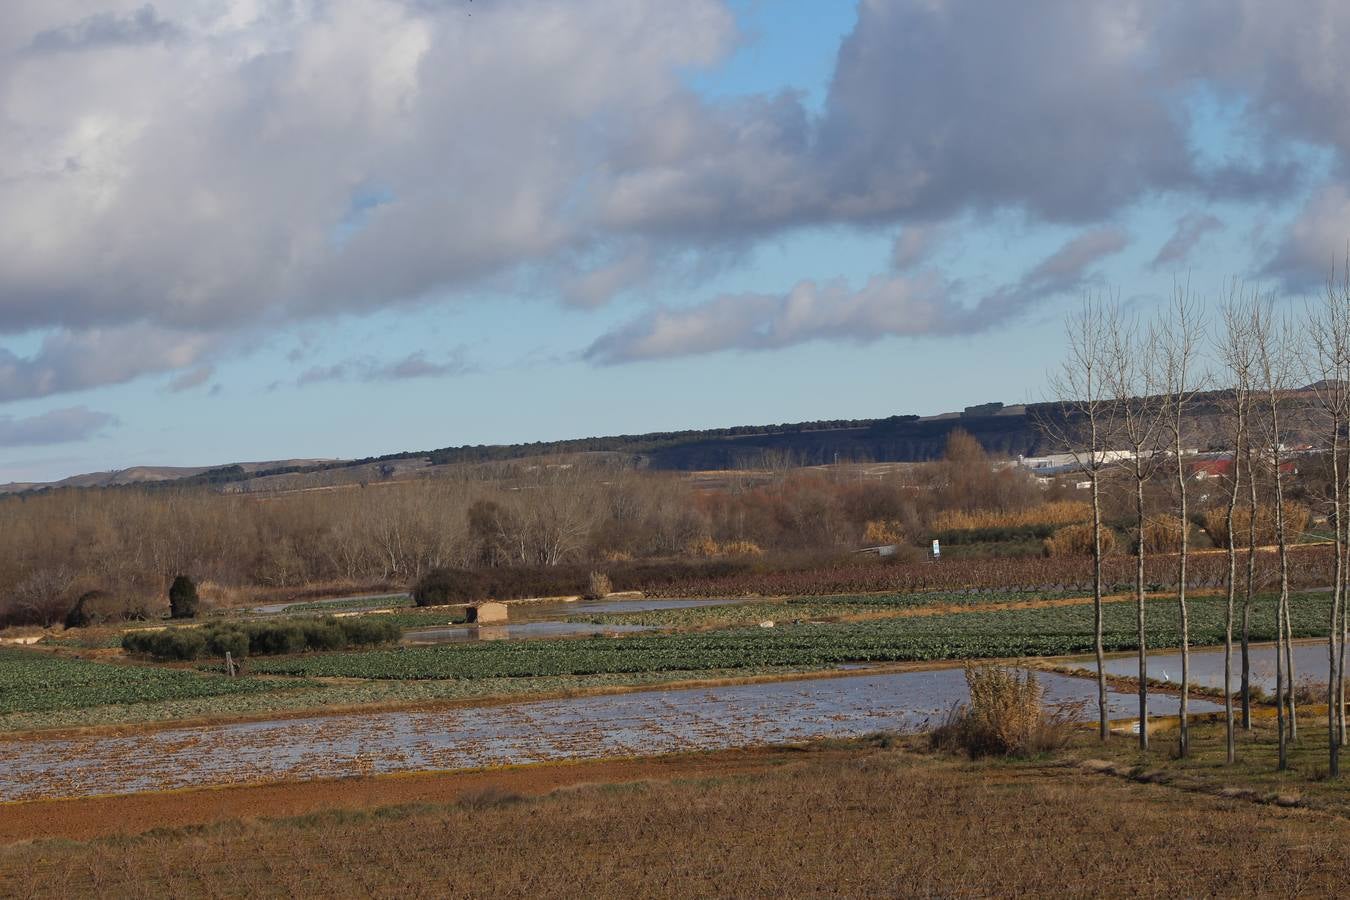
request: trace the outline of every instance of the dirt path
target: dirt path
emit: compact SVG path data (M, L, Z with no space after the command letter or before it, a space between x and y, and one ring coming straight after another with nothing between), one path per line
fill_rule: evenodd
M136 835L152 829L202 825L225 821L299 816L322 810L352 810L409 804L442 804L510 794L537 796L562 788L586 785L719 777L765 771L802 757L802 752L788 749L748 749L630 759L553 763L456 772L428 772L60 800L45 800L0 804L0 845L46 838L88 839L112 835ZM813 754L813 758L854 755L859 751L822 751Z

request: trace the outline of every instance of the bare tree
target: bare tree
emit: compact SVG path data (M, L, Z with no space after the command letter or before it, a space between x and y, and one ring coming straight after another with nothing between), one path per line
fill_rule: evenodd
M1145 568L1147 521L1144 487L1154 476L1159 460L1166 407L1161 398L1161 388L1157 381L1159 333L1155 326L1142 333L1137 322L1125 322L1114 309L1109 319L1110 330L1109 363L1105 370L1112 403L1115 429L1130 454L1121 464L1132 478L1136 536L1134 579L1138 662L1139 744L1142 751L1149 747Z
M1289 580L1288 563L1288 534L1284 507L1283 448L1286 426L1282 416L1282 401L1290 386L1290 349L1288 345L1289 328L1285 322L1276 320L1268 303L1258 300L1252 304L1251 329L1255 353L1257 385L1262 397L1262 442L1270 464L1274 495L1275 530L1279 564L1279 590L1276 619L1276 677L1277 723L1279 731L1278 768L1282 771L1288 769L1288 748L1290 740L1296 738L1296 712L1293 695L1292 653L1288 641Z
M1227 570L1225 629L1224 683L1227 763L1236 762L1232 677L1233 637L1237 583L1235 513L1242 486L1244 457L1250 457L1250 435L1249 430L1252 390L1253 351L1250 328L1250 314L1237 302L1231 302L1223 309L1223 330L1218 351L1231 383L1226 403L1232 430L1232 464L1227 485L1227 501L1225 509ZM1249 640L1254 554L1254 546L1248 548L1248 578L1242 630L1242 677L1243 728L1250 728L1250 673ZM1248 479L1251 483L1254 507L1254 473L1248 472ZM1253 510L1252 523L1254 528L1255 515Z
M1187 601L1187 567L1189 550L1188 483L1185 455L1188 416L1191 405L1204 380L1197 370L1200 344L1203 334L1203 322L1187 287L1179 287L1174 290L1171 314L1161 331L1161 350L1164 364L1167 410L1164 419L1174 457L1178 513L1181 525L1181 533L1178 557L1177 593L1181 646L1181 688L1178 751L1183 758L1189 754L1188 702L1189 698L1189 611Z
M1039 424L1051 441L1064 447L1074 458L1076 466L1088 479L1092 507L1094 644L1097 665L1099 736L1103 742L1109 737L1109 722L1103 636L1103 565L1101 481L1108 464L1107 442L1111 424L1109 387L1106 376L1110 354L1110 329L1108 311L1099 298L1087 297L1080 308L1066 322L1067 355L1059 372L1049 378L1050 389L1056 399L1053 404L1054 413Z
M1347 424L1350 420L1350 260L1339 284L1329 279L1321 308L1309 316L1312 341L1315 350L1309 375L1317 401L1323 433L1330 443L1331 491L1331 518L1334 528L1335 563L1328 646L1328 718L1329 774L1338 778L1344 711L1343 641L1344 626L1341 620L1344 614L1347 486L1342 475L1342 454Z
M1250 642L1251 617L1253 613L1256 570L1258 499L1257 473L1256 462L1258 458L1254 450L1253 425L1256 412L1255 369L1249 371L1249 387L1252 399L1248 409L1247 440L1244 457L1247 464L1248 484L1247 568L1245 581L1241 644L1242 656L1241 684L1243 728L1250 732L1252 728L1251 709L1251 675ZM1255 359L1254 336L1249 329L1253 316L1248 314L1248 340L1253 342L1253 360Z

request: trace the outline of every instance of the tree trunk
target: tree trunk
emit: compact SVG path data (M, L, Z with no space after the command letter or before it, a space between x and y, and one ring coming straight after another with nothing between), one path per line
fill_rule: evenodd
M1282 603L1277 603L1276 684L1278 745L1278 771L1285 771L1288 767L1288 757L1287 734L1285 725L1284 678L1283 646L1284 624L1284 608Z
M1099 722L1099 738L1103 743L1109 738L1109 721L1106 678L1104 665L1102 563L1101 531L1102 527L1099 485L1099 473L1096 468L1097 462L1094 458L1091 474L1091 489L1093 513L1093 534L1094 544L1093 557L1094 571L1093 578L1094 600L1094 644L1097 667ZM1097 453L1095 427L1093 441L1089 453Z
M1250 439L1247 446L1249 501L1249 517L1247 566L1242 623L1241 648L1241 694L1243 729L1250 732L1252 728L1251 712L1250 655L1250 623L1252 611L1255 573L1257 494L1255 469L1252 463Z
M1284 621L1285 633L1285 653L1288 693L1289 715L1288 724L1291 742L1297 742L1298 738L1296 691L1296 671L1293 653L1292 611L1291 600L1286 589L1282 594L1285 611Z
M1272 394L1272 433L1275 437L1272 453L1273 467L1276 535L1280 569L1279 593L1277 617L1277 723L1280 730L1278 767L1280 771L1287 770L1289 734L1292 724L1286 720L1286 703L1291 719L1293 714L1291 673L1286 670L1287 654L1288 571L1287 538L1283 507L1283 489L1278 440L1279 430L1274 398Z
M1135 581L1139 678L1138 687L1139 709L1139 745L1142 752L1149 749L1148 718L1147 646L1146 639L1145 548L1144 541L1145 515L1143 481L1138 452L1136 447L1136 497L1137 551Z
M1339 620L1343 587L1342 487L1340 479L1340 426L1339 415L1335 415L1332 424L1332 455L1334 544L1335 555L1333 593L1328 645L1329 662L1328 683L1328 709L1329 775L1333 778L1339 777L1339 763L1340 749L1337 704L1339 682L1338 657Z
M1226 514L1227 532L1227 557L1228 569L1225 614L1224 685L1226 760L1229 765L1235 763L1235 727L1232 691L1233 632L1236 590L1236 541L1234 533L1234 516L1241 480L1241 450L1242 414L1239 409L1238 439L1235 444L1231 486Z
M1186 591L1189 522L1187 518L1187 489L1181 439L1181 421L1178 417L1175 445L1181 526L1181 540L1178 564L1178 598L1181 645L1181 687L1178 747L1179 757L1186 758L1189 753L1189 729L1188 712L1189 686L1189 620Z

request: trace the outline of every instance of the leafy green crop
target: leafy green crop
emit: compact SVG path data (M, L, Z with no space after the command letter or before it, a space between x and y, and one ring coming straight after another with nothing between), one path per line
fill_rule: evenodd
M878 614L929 606L968 606L1055 598L1077 594L1045 592L950 591L899 594L802 597L783 600L655 610L626 613L601 613L569 617L569 621L599 624L630 624L660 627L691 627L754 624L764 620L787 621Z
M565 640L505 641L354 653L340 653L254 662L254 671L306 676L339 676L375 679L476 678L575 675L777 666L815 666L855 662L1063 655L1092 649L1092 607L1088 605L1034 609L1001 610L879 620L845 624L809 624L696 633ZM1192 644L1214 644L1222 641L1223 601L1219 598L1199 598L1190 603ZM1104 606L1106 647L1112 651L1134 647L1134 604L1116 603ZM1325 635L1329 596L1311 595L1294 600L1293 632L1298 636ZM1175 646L1179 643L1176 603L1160 598L1149 603L1150 646ZM1253 640L1271 640L1275 633L1273 600L1261 599L1254 612Z
M363 597L343 600L322 602L317 601L293 604L286 607L285 614L308 612L332 612L344 610L357 610L410 607L414 604L409 594L389 594L387 595Z
M6 648L0 650L0 714L82 708L97 706L187 699L273 690L284 685L277 681L219 677L183 670L101 663L60 657L49 653Z

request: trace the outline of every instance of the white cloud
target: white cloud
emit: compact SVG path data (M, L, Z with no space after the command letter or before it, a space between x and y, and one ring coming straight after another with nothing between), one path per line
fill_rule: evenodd
M0 347L0 402L58 394L128 381L146 374L186 368L196 364L217 346L217 338L203 333L184 332L144 325L55 332L45 337L35 355L24 357Z
M0 351L0 402L205 365L205 357L250 328L479 293L482 284L529 291L547 276L553 296L587 309L659 280L668 266L698 273L690 257L725 260L765 239L809 226L901 227L895 271L912 271L923 257L922 229L972 211L1015 210L1028 220L1098 226L1129 205L1171 192L1197 201L1282 198L1304 175L1290 149L1298 141L1329 149L1334 171L1270 266L1290 283L1324 269L1326 247L1344 244L1348 222L1336 209L1350 161L1349 6L1330 0L1083 3L1079 0L861 0L855 31L841 44L824 106L817 114L793 91L710 100L688 88L686 72L724 59L738 37L725 0L497 0L472 4L401 0L259 2L255 0L54 0L0 4L0 336L41 329L56 336L32 359ZM933 299L925 279L884 277L858 292L806 280L798 293L813 310L842 302L859 322L897 304L919 315ZM1244 107L1245 155L1223 156L1194 147L1188 99L1201 87ZM157 350L84 361L62 349L139 329L199 348L176 355ZM770 312L773 302L754 294L747 316L789 335L807 333ZM1177 234L1158 264L1181 260L1206 229ZM828 336L849 330L824 311L809 317Z
M953 299L954 286L934 271L873 277L856 291L840 280L821 283L811 280L801 281L784 295L759 294L725 295L691 307L657 309L599 338L585 353L592 361L608 364L709 353L729 349L766 350L822 339L866 343L885 337L966 334L997 328L1046 298L1083 287L1091 277L1091 266L1126 247L1129 238L1116 228L1102 228L1084 232L1064 244L1015 283L983 297L971 308Z

